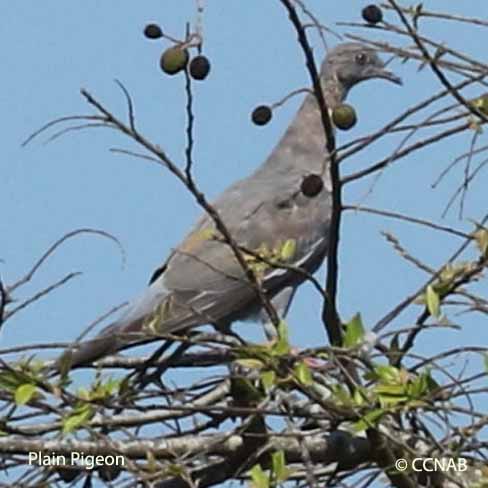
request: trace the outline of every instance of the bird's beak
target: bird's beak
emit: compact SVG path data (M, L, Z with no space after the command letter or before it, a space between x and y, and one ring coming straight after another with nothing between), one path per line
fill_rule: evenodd
M390 81L396 84L401 85L403 84L402 79L396 75L392 72L388 70L382 70L382 76L379 76L382 78Z
M387 80L399 85L403 85L401 78L396 75L392 72L384 68L385 67L372 66L367 74L369 78L379 78Z

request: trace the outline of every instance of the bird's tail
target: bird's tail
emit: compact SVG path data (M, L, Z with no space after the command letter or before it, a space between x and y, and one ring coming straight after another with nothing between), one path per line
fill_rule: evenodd
M107 355L113 354L125 346L143 340L145 336L143 329L147 319L153 315L155 310L172 296L159 280L151 284L138 298L128 305L126 310L119 319L105 328L95 338L75 344L62 355L56 362L56 369L75 367L91 363Z
M115 353L127 345L134 343L143 338L143 336L140 332L143 320L140 321L129 324L131 329L138 329L140 333L130 333L125 326L117 321L101 331L97 336L92 339L75 344L64 352L57 362L57 369L64 367L71 368L89 364L105 356Z

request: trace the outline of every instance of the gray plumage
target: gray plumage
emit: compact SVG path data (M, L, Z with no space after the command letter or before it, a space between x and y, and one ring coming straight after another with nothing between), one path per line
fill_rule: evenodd
M326 256L331 209L330 182L328 178L326 142L318 106L314 94L308 94L298 112L283 136L264 163L252 175L231 185L213 204L237 243L248 249L257 250L264 246L271 251L289 240L293 240L296 248L289 264L301 267L311 273L315 272ZM245 277L242 269L228 246L209 237L214 227L212 219L205 214L169 258L165 266L139 298L133 301L119 320L102 331L96 338L78 345L72 353L72 364L77 365L93 361L104 355L115 352L126 344L143 339L148 330L164 334L209 323L226 327L236 320L253 318L262 313L259 300ZM333 108L342 102L351 88L358 83L367 79L382 78L399 84L401 80L387 70L375 51L358 43L346 43L338 46L329 53L321 67L320 76L328 108ZM304 279L299 274L283 269L267 267L262 278L262 286L281 316L285 315L295 291ZM323 174L324 187L318 195L311 198L304 195L300 189L303 178L310 173Z

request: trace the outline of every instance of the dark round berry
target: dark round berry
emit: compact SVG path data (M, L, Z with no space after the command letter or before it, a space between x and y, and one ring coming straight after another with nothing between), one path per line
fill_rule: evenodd
M383 18L383 15L382 10L376 5L372 4L365 7L362 11L362 16L365 21L369 23L374 24L381 22Z
M149 39L156 39L161 38L163 34L161 29L158 24L152 23L145 26L144 33L145 37Z
M342 104L335 108L332 112L332 119L336 127L343 130L347 130L351 128L356 124L357 120L356 112L352 106L346 104Z
M202 55L198 55L191 60L189 67L189 71L191 76L196 80L204 80L208 75L210 71L211 66L208 58Z
M270 107L265 105L262 105L255 108L252 113L252 120L254 124L262 126L267 124L271 120L272 116L272 111Z
M189 55L187 50L176 46L177 47L172 47L163 52L160 61L160 66L163 71L169 75L173 75L185 69L189 59Z
M322 190L324 185L323 180L321 176L317 174L310 174L305 177L302 181L301 186L301 190L304 195L311 198L319 194Z

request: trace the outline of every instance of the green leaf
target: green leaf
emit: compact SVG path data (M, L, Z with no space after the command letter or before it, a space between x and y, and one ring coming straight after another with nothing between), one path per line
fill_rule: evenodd
M261 373L260 376L261 383L266 391L268 391L275 385L276 381L276 374L273 370L269 370Z
M288 327L285 321L281 320L277 328L278 338L272 348L272 353L279 356L289 354L290 348L288 337Z
M270 484L268 475L267 475L259 464L255 465L250 471L250 475L252 480L252 488L269 488Z
M287 239L281 248L280 253L280 260L286 262L290 260L294 257L296 250L296 240L294 239Z
M378 379L387 384L397 384L401 382L400 370L394 366L384 365L379 365L375 367L375 374L377 375Z
M245 368L252 369L262 369L264 366L264 364L261 360L249 358L242 358L244 359L239 359L235 361L235 363Z
M362 321L360 314L356 314L345 326L344 347L349 348L354 347L361 343L365 333L364 327Z
M353 427L356 432L360 432L365 430L371 427L376 425L385 413L386 413L384 409L374 409L367 413L362 419L355 423Z
M487 96L486 94L481 96L470 101L470 104L476 108L481 112L486 115L488 115L488 94Z
M425 297L427 308L431 316L438 317L440 316L440 299L438 293L434 289L433 285L428 285L426 290Z
M78 398L85 401L89 401L91 397L90 394L90 393L86 388L82 387L78 389L77 394Z
M409 395L413 398L418 399L424 395L429 392L432 381L431 376L429 372L424 372L414 379L411 383L408 388Z
M488 229L482 228L481 228L474 233L474 238L480 251L483 256L487 256L488 254Z
M169 477L177 477L182 478L186 474L183 466L176 464L170 464L166 469L164 474ZM157 470L157 464L155 459L154 456L153 456L149 463L150 465L150 471L152 472L156 472Z
M26 383L17 387L15 391L15 403L18 405L24 405L30 401L36 392L37 388L35 384L30 383Z
M484 353L483 355L484 359L484 367L486 372L488 373L488 353Z
M45 361L33 357L29 357L27 362L25 366L28 370L34 374L42 373L44 368L45 368Z
M352 405L352 399L350 394L346 388L341 384L335 384L331 386L331 387L334 399L336 401L340 404L348 406Z
M308 386L312 384L313 383L313 379L311 371L307 364L303 361L299 361L294 367L295 373L300 383L306 386Z
M286 465L285 455L283 450L279 450L272 454L272 468L275 478L276 482L279 483L286 481L290 474L290 470Z
M63 433L69 433L74 431L86 424L90 420L94 414L93 408L89 404L85 404L75 409L72 414L65 418L64 418L62 422L63 426Z
M372 391L368 391L365 387L357 386L354 391L352 398L354 406L361 406L365 405L366 402L371 403L370 400L371 395Z
M85 389L80 389L80 395L83 399L92 401L96 401L105 399L110 397L114 394L118 392L121 384L120 380L109 378L105 383L99 380L92 386L90 391L88 393Z
M381 384L375 386L375 392L377 393L380 404L384 407L395 405L399 403L407 402L409 398L406 391L406 385L385 385Z
M20 386L25 379L19 374L14 371L5 371L0 374L0 389L5 390L12 392L16 390L18 386Z

